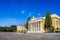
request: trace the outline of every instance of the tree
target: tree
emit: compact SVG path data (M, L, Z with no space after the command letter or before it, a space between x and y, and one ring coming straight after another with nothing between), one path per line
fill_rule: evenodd
M9 32L9 27L5 26L4 28L3 26L3 31L5 32Z
M50 28L51 33L52 32L54 32L54 28L55 29L52 25Z
M56 29L57 30L59 30L58 26Z
M51 26L52 28L52 20L50 15L50 11L48 10L46 14L45 21L45 29L47 32ZM48 30L46 30L46 29L47 29Z
M13 32L17 30L17 26L15 25L11 25L10 27L10 31Z
M30 20L30 16L29 18L28 16L27 21L25 25L26 29L28 29L28 21Z
M3 28L4 27L0 26L0 30L2 33L3 29Z

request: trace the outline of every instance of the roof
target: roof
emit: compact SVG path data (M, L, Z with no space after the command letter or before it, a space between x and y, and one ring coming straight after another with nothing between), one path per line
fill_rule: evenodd
M52 14L51 17L55 17L60 19L60 16L56 15L57 14Z
M26 26L24 25L18 24L20 25L17 26Z
M46 18L44 17L38 18L34 17L33 16L32 20L44 19ZM60 19L60 16L56 15L57 14L52 14L51 17L55 17L59 19Z
M56 15L57 14L52 14L51 17L54 17L60 19L60 16ZM42 18L45 19L45 17Z

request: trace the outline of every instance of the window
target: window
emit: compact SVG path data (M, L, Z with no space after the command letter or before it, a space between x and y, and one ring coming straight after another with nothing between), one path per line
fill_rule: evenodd
M56 21L56 25L58 28L58 21Z
M56 21L56 26L59 27L60 27L60 22L58 21Z
M39 32L40 30L40 20L39 22Z

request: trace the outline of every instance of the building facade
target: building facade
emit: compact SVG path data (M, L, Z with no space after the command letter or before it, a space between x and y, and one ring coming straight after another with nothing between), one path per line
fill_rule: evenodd
M27 30L25 27L26 26L20 25L18 25L17 28L17 32L19 32Z
M41 32L45 32L44 27L45 21L45 17L40 18L36 18L34 17L29 21L28 22L28 32L32 33L36 32L40 33ZM57 14L53 14L51 15L52 21L52 25L56 30L57 26L60 30L60 16L56 15Z

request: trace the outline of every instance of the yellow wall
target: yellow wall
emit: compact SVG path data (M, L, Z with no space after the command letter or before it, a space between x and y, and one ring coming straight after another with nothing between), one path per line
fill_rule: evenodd
M35 27L34 22L32 26L34 27L32 27L33 31L35 31Z
M24 26L17 26L17 32L19 32L26 29Z
M41 21L40 25L41 24L40 30L41 28L41 31L44 31L44 23L45 25L44 21L45 20Z
M52 25L56 30L56 18L52 18Z
M56 18L52 18L52 26L56 29L57 28L56 21L56 20L60 20ZM41 21L42 26L42 30L44 30L44 25L45 19L42 23ZM60 27L58 27L59 28L60 30Z
M59 20L60 20L60 18L56 17L52 16L54 17L50 17L52 18L52 25L56 30L57 26L57 25L56 21ZM45 30L44 25L45 23L45 19L43 18L40 24L40 27L41 31L45 31L44 28ZM32 30L35 30L35 28L33 24L32 26ZM34 18L30 19L33 20L38 20L40 19ZM60 30L60 27L58 27L59 28Z
M56 29L57 28L57 24L56 21L60 19L56 18L52 18L52 26ZM60 27L58 27L59 28L60 30ZM59 21L59 23L60 23L60 22Z

